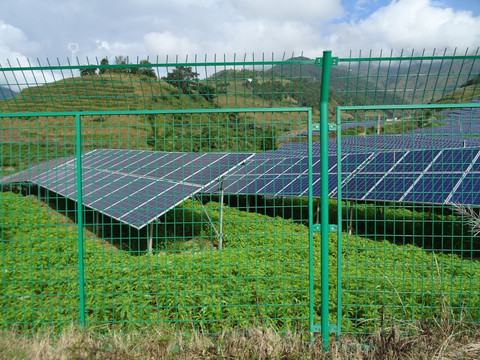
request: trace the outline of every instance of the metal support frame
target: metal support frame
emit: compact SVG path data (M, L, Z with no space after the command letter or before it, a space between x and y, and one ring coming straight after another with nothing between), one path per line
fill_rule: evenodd
M200 204L206 216L209 221L211 226L219 239L219 244L223 243L222 242L222 239L221 232L218 231L214 225L208 213L203 204L198 197L195 196L195 197ZM222 207L222 213L223 211L223 205Z
M151 253L153 250L153 228L156 221L152 221L148 226L147 229L148 247L148 253Z
M219 234L219 249L221 250L223 246L223 209L224 195L223 182L223 178L220 183L220 194L221 192L220 199L220 215Z
M100 224L100 214L97 210L96 215L95 230L95 234L99 237L101 237Z
M309 148L309 195L310 249L310 304L310 331L312 339L313 333L320 332L322 340L323 349L328 351L329 337L329 333L338 331L335 325L329 325L329 232L338 231L338 226L330 226L329 221L329 215L328 160L328 132L332 130L337 130L337 137L340 132L337 124L329 124L328 119L328 97L330 77L330 66L338 64L338 58L332 58L331 51L324 51L323 58L317 59L316 64L322 67L322 80L320 110L320 124L315 126L309 122L308 140ZM320 207L321 211L320 216L320 224L313 225L313 197L312 182L313 178L311 169L313 165L312 149L312 130L319 127L320 131L320 140L321 168L320 174L321 186ZM313 288L314 284L313 273L313 256L312 252L313 242L313 233L320 231L321 235L321 324L314 324L313 297Z

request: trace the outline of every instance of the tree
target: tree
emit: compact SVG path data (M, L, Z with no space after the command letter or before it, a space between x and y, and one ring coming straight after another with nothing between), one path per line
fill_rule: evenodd
M150 77L155 78L157 77L155 72L152 68L151 66L147 66L152 64L147 60L141 60L139 64L146 65L139 68L138 68L140 75L144 75Z
M198 73L194 72L191 67L177 67L171 72L166 75L168 76L161 78L166 81L172 85L180 89L184 94L189 94L191 89L194 88L196 89L198 81Z
M89 68L81 68L80 71L81 76L95 75L97 70L97 68L87 67Z
M120 55L116 57L116 65L127 65L128 63L128 57L122 56ZM113 69L115 70L114 71L114 72L119 73L126 73L130 72L130 69L128 67L124 66Z
M199 83L197 88L198 90L199 95L200 95L208 101L211 102L214 98L216 94L215 93L216 88L214 86L202 84L203 83Z
M104 66L109 65L109 62L107 58L103 58L100 63L100 65ZM100 68L99 73L100 74L104 74L108 72L109 70L106 68Z

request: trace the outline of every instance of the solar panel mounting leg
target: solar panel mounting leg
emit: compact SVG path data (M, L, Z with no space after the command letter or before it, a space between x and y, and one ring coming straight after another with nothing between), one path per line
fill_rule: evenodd
M148 251L150 254L153 250L153 230L154 222L152 222L147 228L148 246Z
M353 235L353 209L354 207L352 203L347 201L347 205L348 203L350 206L350 220L348 230L349 235ZM348 212L347 213L348 215ZM348 218L347 219L348 221Z
M223 179L220 184L220 190L221 194L220 197L220 216L219 235L219 248L221 251L223 244L223 206L224 198Z
M95 232L98 237L102 236L101 235L100 228L100 213L98 212L96 212L96 217Z
M195 196L195 197L200 204L211 225L217 236L220 240L220 234L217 230L213 224L213 223L211 219L202 202L199 198Z

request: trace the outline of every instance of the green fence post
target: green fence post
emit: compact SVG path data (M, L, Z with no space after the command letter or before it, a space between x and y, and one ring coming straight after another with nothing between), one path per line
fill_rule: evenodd
M321 329L322 343L325 350L328 350L329 336L329 213L328 190L328 133L329 129L328 122L328 99L330 75L330 68L332 61L331 50L323 51L322 80L320 110L320 136L321 158Z
M309 186L308 190L309 202L308 212L309 230L309 321L310 339L313 343L314 337L314 268L313 241L313 169L313 159L312 148L313 144L312 133L312 110L309 108L308 117L308 165L308 172Z
M85 328L85 305L84 282L84 270L83 237L83 204L82 200L83 196L82 191L82 141L81 136L82 132L81 125L81 118L80 114L76 114L76 147L77 189L77 194L76 211L78 231L78 246L79 268L79 286L80 318L81 326Z
M337 109L336 123L337 127L336 135L337 143L337 213L337 334L336 332L337 341L340 341L341 331L342 309L342 300L341 296L342 284L342 221L343 223L342 214L342 167L341 163L342 159L341 136L341 111Z

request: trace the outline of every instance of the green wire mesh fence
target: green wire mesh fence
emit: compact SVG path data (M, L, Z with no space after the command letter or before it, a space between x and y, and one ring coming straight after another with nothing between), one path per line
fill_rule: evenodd
M480 143L477 133L480 61L479 50L463 53L409 53L309 58L301 56L197 59L181 62L139 60L133 63L122 57L81 65L9 64L0 68L1 174L0 213L2 290L1 327L32 331L53 327L59 331L73 323L105 332L164 326L186 333L197 330L207 333L259 325L273 327L280 331L319 332L328 344L328 332L368 334L394 321L404 324L447 314L452 319L479 320L480 283L477 246L478 186Z
M369 334L379 328L398 326L407 332L412 323L434 319L442 321L479 321L480 269L478 239L478 168L480 124L479 88L480 57L478 50L472 53L408 54L352 57L338 60L338 72L344 66L348 75L338 77L343 86L336 111L336 123L340 124L342 165L338 185L331 194L342 198L342 228L345 234L337 249L341 262L341 290L338 294L337 326L343 333Z
M245 328L256 324L273 326L282 331L292 330L307 331L309 311L309 253L308 204L305 198L277 197L274 190L289 186L281 172L303 159L274 153L283 143L307 130L313 114L310 108L300 106L305 80L300 67L315 61L296 60L224 61L151 64L147 61L131 64L119 58L114 65L54 66L7 67L2 69L2 86L15 93L1 102L2 139L1 150L3 191L0 195L2 225L2 292L1 322L3 327L29 331L51 326L60 331L72 322L106 332L166 325L180 332L200 331L212 334L233 327ZM263 171L271 174L263 184L251 182Z

